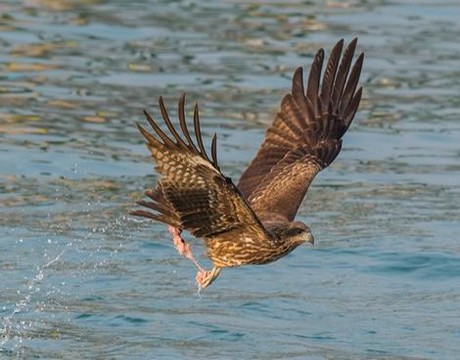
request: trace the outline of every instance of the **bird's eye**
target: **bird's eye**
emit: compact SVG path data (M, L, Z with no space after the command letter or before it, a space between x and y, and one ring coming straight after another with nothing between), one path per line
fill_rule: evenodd
M302 229L298 228L291 228L289 231L289 235L294 236L300 235L303 231Z

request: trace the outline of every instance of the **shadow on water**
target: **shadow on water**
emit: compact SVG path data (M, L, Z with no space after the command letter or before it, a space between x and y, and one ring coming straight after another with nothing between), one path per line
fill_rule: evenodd
M457 358L460 331L459 290L458 198L460 193L459 128L460 5L453 1L421 1L399 2L371 1L253 2L157 1L113 2L97 0L65 1L32 0L27 2L3 1L0 10L0 354L7 358L192 358L319 358L350 359ZM194 283L194 266L175 255L164 226L126 216L135 202L156 178L135 125L146 106L158 117L156 99L163 94L174 118L178 94L187 90L189 116L194 101L200 102L205 138L218 131L218 155L225 173L236 179L255 152L283 94L288 91L293 68L309 64L318 47L328 48L340 38L359 37L359 48L367 54L362 79L365 91L362 104L337 161L317 178L298 215L311 225L319 244L312 249L300 248L287 258L268 266L226 270L211 289L198 293Z

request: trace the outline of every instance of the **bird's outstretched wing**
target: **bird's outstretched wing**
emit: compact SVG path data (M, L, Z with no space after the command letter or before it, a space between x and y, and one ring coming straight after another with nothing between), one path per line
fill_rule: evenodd
M195 104L193 125L195 141L193 140L186 123L184 106L185 98L184 93L180 98L178 106L178 113L181 136L170 120L163 101L160 96L159 105L164 122L170 133L168 136L145 110L146 117L154 131L155 137L138 124L138 128L147 141L147 145L155 162L155 168L161 176L155 189L145 192L151 201L139 201L138 204L155 211L135 210L131 214L151 218L188 231L196 237L210 239L221 234L234 231L243 228L251 228L255 236L265 237L265 229L231 180L221 173L218 165L216 153L216 135L212 140L210 158L206 151L202 140L198 109Z
M343 38L333 47L321 82L321 74L324 58L324 49L317 52L310 70L306 91L304 91L302 68L298 68L294 73L291 93L285 95L273 123L266 133L264 141L256 156L241 176L238 187L258 216L263 220L265 214L277 215L288 220L292 221L309 186L316 174L330 164L336 157L340 151L342 143L341 139L351 123L360 102L362 89L357 87L363 60L363 53L358 58L352 68L351 64L357 42L356 37L348 46L341 57L344 42Z

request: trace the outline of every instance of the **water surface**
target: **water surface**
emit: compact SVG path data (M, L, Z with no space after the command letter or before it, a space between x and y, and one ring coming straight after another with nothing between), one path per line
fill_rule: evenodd
M6 358L74 359L79 358L167 358L456 359L460 350L460 247L459 243L460 141L460 6L454 1L351 1L221 2L193 1L61 1L33 0L24 2L2 1L0 15L0 355ZM256 150L297 65L310 65L314 52L321 47L329 48L340 38L350 39L359 36L359 50L367 53L361 82L365 89L361 107L344 141L343 151L331 167L318 176L297 216L311 225L317 242L314 248L302 247L273 265L226 270L212 287L198 295L193 264L177 256L164 225L132 218L126 214L157 177L133 122L142 120L143 107L158 117L157 98L162 95L174 115L179 94L186 90L189 115L194 101L199 101L205 137L218 133L218 154L223 171L236 180ZM193 242L196 254L204 251L199 242Z

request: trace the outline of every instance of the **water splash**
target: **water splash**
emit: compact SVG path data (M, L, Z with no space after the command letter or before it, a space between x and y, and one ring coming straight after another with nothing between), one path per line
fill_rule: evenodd
M23 342L24 335L28 330L34 326L33 321L25 321L23 320L15 321L15 318L19 316L19 314L28 312L32 300L34 295L40 293L41 289L40 285L43 281L45 277L45 271L60 259L68 249L64 249L56 256L43 265L37 267L35 276L24 285L26 291L17 290L17 294L22 298L14 305L12 311L7 315L2 318L2 327L0 331L0 348L3 348L7 342L14 341L13 350L16 350ZM39 306L35 311L39 312L42 310ZM6 310L6 306L4 306L2 310Z

